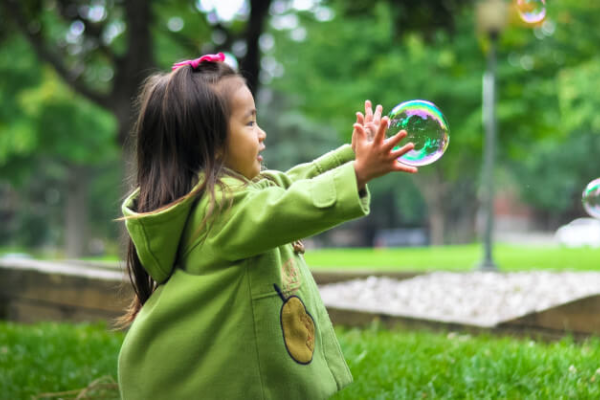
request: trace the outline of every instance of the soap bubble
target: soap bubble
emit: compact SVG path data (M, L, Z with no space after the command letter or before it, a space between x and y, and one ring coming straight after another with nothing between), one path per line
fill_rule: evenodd
M595 218L600 219L600 178L599 178L592 181L588 184L583 192L582 197L582 201L584 208L589 215Z
M537 23L541 21L545 18L546 14L546 0L518 0L517 3L518 10L521 17L525 22L530 23Z
M414 144L414 149L400 157L398 161L404 164L412 166L421 166L430 164L436 161L443 155L447 148L449 143L449 128L445 118L441 112L433 103L423 100L412 100L399 104L393 108L389 114L389 130L390 134L395 134L402 130L407 131L407 136L394 149L398 149L406 143L411 142Z

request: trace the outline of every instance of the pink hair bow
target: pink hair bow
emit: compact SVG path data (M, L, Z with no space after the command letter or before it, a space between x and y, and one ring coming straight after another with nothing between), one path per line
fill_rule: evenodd
M225 56L221 51L217 54L208 54L196 59L192 60L187 60L173 64L172 69L173 70L185 65L190 65L195 70L201 63L206 61L209 62L222 62L225 60Z

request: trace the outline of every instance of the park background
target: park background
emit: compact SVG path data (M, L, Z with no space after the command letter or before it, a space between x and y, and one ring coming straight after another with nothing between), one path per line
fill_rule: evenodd
M154 71L169 71L173 62L222 51L239 64L257 98L258 122L268 134L264 155L266 167L283 170L314 158L350 140L355 112L363 110L365 98L384 106L385 113L404 100L425 99L434 102L444 113L450 125L450 146L438 162L421 168L418 175L392 174L371 183L371 215L308 240L307 260L317 267L383 267L470 270L481 260L484 138L482 115L482 81L491 40L477 25L475 0L370 0L128 1L0 0L0 253L55 260L74 259L117 261L123 257L120 205L131 187L132 149L127 139L134 117L133 100L144 78ZM587 183L600 176L600 44L600 3L594 0L548 0L545 21L528 25L519 18L514 1L508 2L507 24L497 42L497 123L495 181L495 233L498 264L501 269L555 268L596 269L599 261L598 250L559 248L553 235L558 227L585 215L580 196ZM39 332L59 332L59 337L100 335L102 328L86 327L74 333L46 326ZM376 330L343 332L342 343L351 353L350 338L381 334ZM16 325L3 338L32 335ZM572 343L560 343L565 352L585 352ZM354 367L365 360L365 350L356 348ZM542 348L539 357L559 357L563 353ZM574 388L559 377L555 380L568 392ZM488 388L464 384L465 393ZM485 342L477 349L489 352L496 345ZM428 336L416 342L444 343ZM504 373L513 370L517 361L508 361ZM587 358L600 350L588 344ZM68 379L60 388L78 387ZM416 383L417 392L433 385ZM592 379L599 368L590 361ZM344 252L350 246L363 253ZM374 343L386 341L377 335Z
M43 1L14 3L6 0L0 16L1 109L0 114L0 244L67 258L119 255L120 204L129 187L122 182L131 168L132 154L126 140L134 115L132 100L144 78L151 72L168 71L173 62L210 52L224 51L236 58L257 95L258 121L267 132L265 166L283 170L350 141L354 112L362 110L365 98L384 106L385 113L402 101L419 98L434 102L444 113L451 128L451 143L443 158L412 176L393 174L370 184L373 199L371 216L320 237L323 246L376 246L378 231L412 227L424 231L428 245L471 243L482 238L478 219L483 187L481 176L483 162L482 79L489 40L477 30L474 1L261 1L229 3L180 1L147 3ZM596 89L600 74L598 49L600 8L596 2L560 0L549 3L545 22L531 26L522 22L513 6L498 45L496 196L497 229L501 231L553 233L559 226L585 214L580 196L587 183L599 176L600 122L600 95Z

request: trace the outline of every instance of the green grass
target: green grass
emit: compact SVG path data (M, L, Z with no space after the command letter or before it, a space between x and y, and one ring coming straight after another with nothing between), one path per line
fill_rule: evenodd
M447 334L424 332L395 332L373 329L362 330L337 328L338 338L355 379L353 384L336 395L332 399L415 399L430 398L453 399L585 399L600 398L600 340L594 338L582 343L575 343L567 338L559 342L545 343L522 339L462 335L453 333Z
M311 268L362 268L371 269L416 271L425 270L449 270L462 271L471 270L483 259L482 246L477 244L466 245L412 248L389 248L385 249L353 248L320 249L308 250L305 255L306 261ZM494 259L503 271L548 269L553 270L600 270L600 248L581 248L543 247L504 245L500 244L494 247Z
M482 259L482 247L479 243L470 245L439 246L412 248L387 248L383 249L361 248L337 248L308 250L305 255L307 261L310 267L315 269L334 268L360 268L386 270L425 271L426 270L446 270L463 271L472 270ZM497 244L494 248L494 258L502 271L531 270L545 269L552 270L600 270L600 248L572 248L558 247L524 246ZM118 262L118 256L111 254L100 257L87 257L83 260L96 261ZM0 248L0 257L6 252L28 252L26 248ZM44 259L52 259L51 254L38 254L34 252L34 256Z
M94 381L101 378L106 382L116 380L117 356L123 337L121 333L107 332L105 325L78 325L47 323L40 323L33 325L24 325L0 321L0 399L4 400L29 399L43 393L52 393L85 388ZM118 398L118 391L109 390L113 398ZM76 394L72 396L63 398L75 398Z
M355 382L336 395L333 399L413 399L430 398L453 399L555 399L568 398L583 399L600 398L600 339L594 338L578 344L567 338L559 342L549 343L507 337L473 336L451 333L434 333L426 331L397 331L381 330L375 325L365 330L335 328L345 356L353 373ZM107 331L104 325L79 325L44 323L29 325L0 322L0 400L29 399L42 393L53 393L84 388L97 379L104 377L106 382L114 382L102 394L105 399L119 398L115 385L117 356L124 334ZM74 392L69 396L65 395L60 398L75 398Z

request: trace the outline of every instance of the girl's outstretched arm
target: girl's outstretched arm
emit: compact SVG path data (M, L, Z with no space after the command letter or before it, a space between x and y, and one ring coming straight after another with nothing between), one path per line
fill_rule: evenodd
M222 216L218 217L202 244L208 248L217 249L230 261L256 256L270 249L322 232L346 221L364 216L369 213L369 195L362 196L358 194L370 180L394 171L417 173L417 168L398 163L396 159L413 148L413 144L409 143L398 150L392 150L407 135L404 130L386 140L387 117L384 117L377 129L371 121L369 128L376 132L373 140L369 141L364 127L358 123L354 125L353 138L356 145L356 160L342 165L308 179L299 179L292 182L286 187L259 182L252 185L240 185L233 195L231 206ZM203 207L199 207L201 217ZM201 243L197 242L192 248Z
M310 179L355 159L355 155L350 145L346 144L336 149L329 152L323 155L311 162L297 165L285 172L271 170L263 171L261 175L269 177L270 180L274 181L280 186L286 188L296 181L302 179Z
M183 255L193 250L201 252L205 249L218 249L226 260L233 261L261 254L268 250L324 231L344 222L367 215L369 211L369 194L360 197L353 162L349 162L310 179L301 179L294 182L287 188L262 182L248 185L238 185L228 196L231 200L231 206L223 208L223 214L216 217L206 235L200 234L199 239L188 245ZM197 206L197 212L189 223L198 226L202 220L207 205L205 200Z

